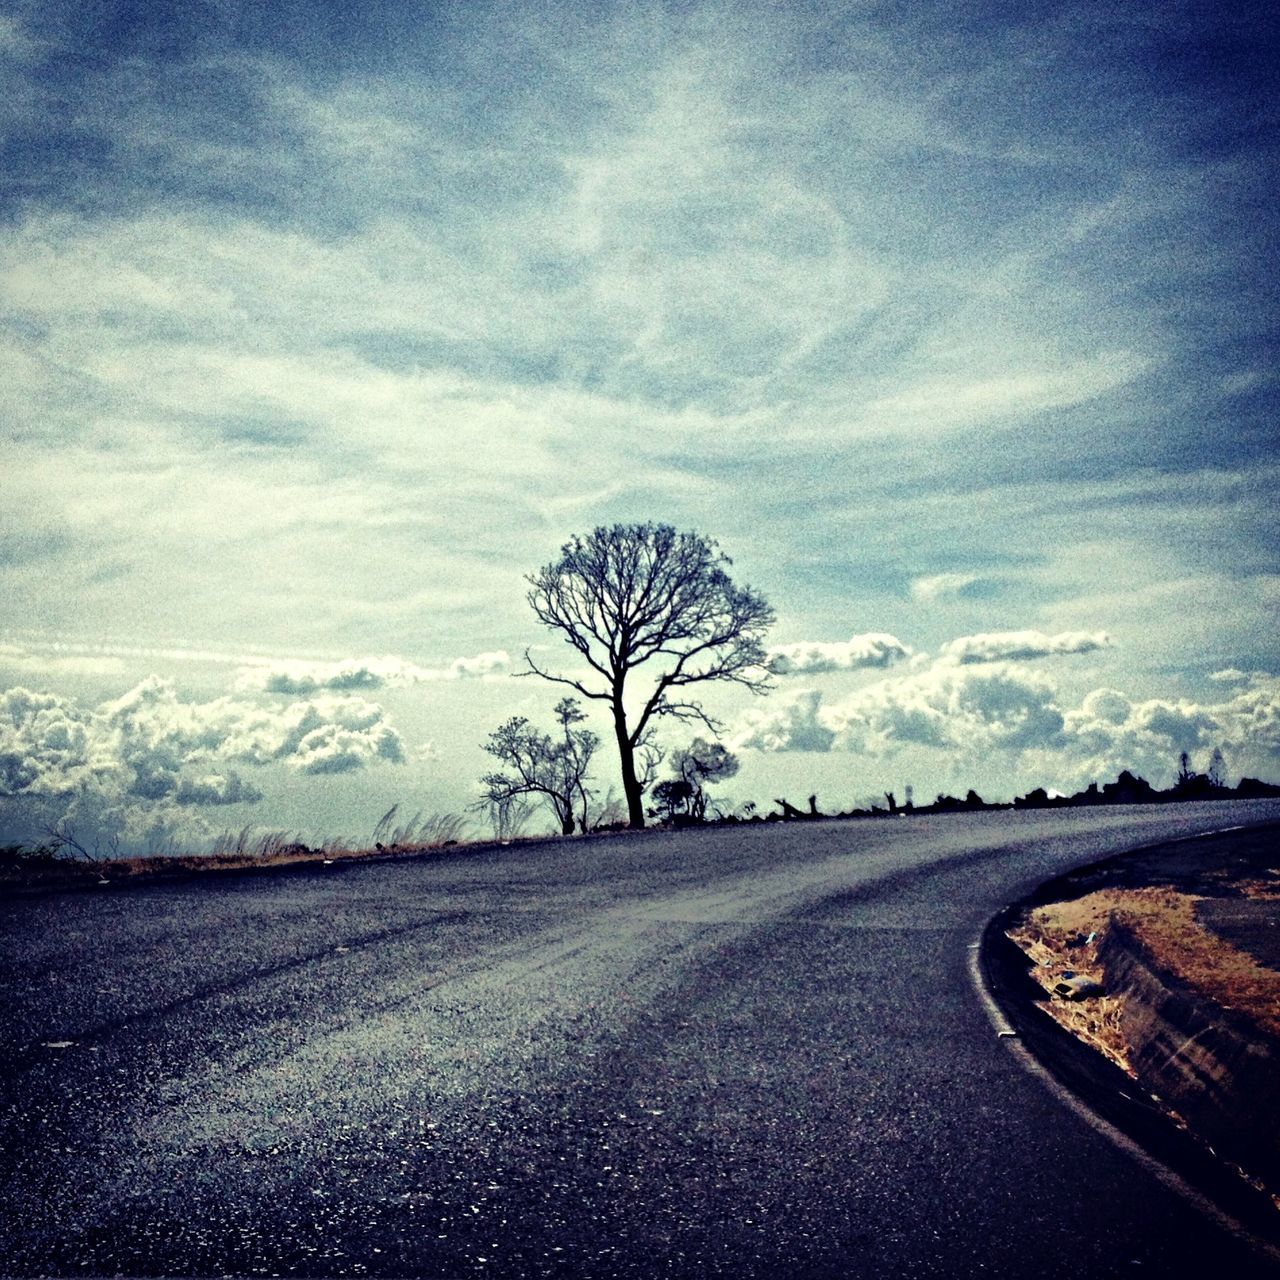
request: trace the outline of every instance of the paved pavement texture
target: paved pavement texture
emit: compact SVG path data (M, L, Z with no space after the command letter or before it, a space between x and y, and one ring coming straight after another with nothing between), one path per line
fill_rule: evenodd
M1280 1266L1187 1202L1063 1103L998 1040L970 977L970 948L995 911L1066 868L1141 844L1231 825L1280 820L1275 801L757 826L559 842L415 858L25 896L0 905L0 1273L15 1274L601 1277L1116 1276L1277 1276Z
M1250 955L1261 964L1271 969L1280 970L1280 899L1217 898L1203 900L1196 908L1197 919L1214 933Z

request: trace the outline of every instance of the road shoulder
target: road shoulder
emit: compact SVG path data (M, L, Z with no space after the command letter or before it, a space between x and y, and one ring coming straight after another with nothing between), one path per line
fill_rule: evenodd
M1023 1051L1059 1085L1084 1104L1088 1112L1116 1130L1271 1251L1280 1249L1280 1214L1272 1197L1246 1180L1191 1131L1181 1128L1122 1068L1045 1013L1046 990L1033 974L1033 960L1006 935L1036 907L1080 898L1101 888L1139 887L1159 883L1183 887L1203 882L1207 869L1237 876L1257 862L1260 839L1274 849L1280 825L1240 833L1228 832L1157 844L1087 865L1041 884L1033 893L1002 910L984 929L979 949L979 977Z

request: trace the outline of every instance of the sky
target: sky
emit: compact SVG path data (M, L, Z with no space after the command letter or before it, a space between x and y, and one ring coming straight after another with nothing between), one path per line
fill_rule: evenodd
M0 844L69 822L84 842L131 852L195 850L244 827L366 843L383 812L464 813L477 799L487 735L512 714L548 726L562 688L518 675L524 652L567 671L573 654L528 609L526 581L572 536L612 522L657 521L710 536L777 612L774 691L707 688L707 702L742 767L719 791L725 806L812 794L830 811L913 785L917 802L971 787L1004 801L1037 785L1066 792L1129 768L1168 786L1184 749L1201 769L1220 746L1229 774L1280 780L1277 493L1277 14L1258 5L1196 3L504 4L23 1L0 4L0 458ZM619 784L604 725L594 773L601 804Z

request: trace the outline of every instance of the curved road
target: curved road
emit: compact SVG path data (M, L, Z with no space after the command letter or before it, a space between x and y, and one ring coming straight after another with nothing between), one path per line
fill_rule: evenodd
M1057 1099L996 1037L969 975L969 947L998 908L1067 867L1170 836L1280 818L1280 804L1256 803L751 827L542 844L470 853L25 897L0 907L4 1013L0 1020L0 1272L11 1274L470 1276L1144 1276L1274 1276L1280 1269L1201 1214Z

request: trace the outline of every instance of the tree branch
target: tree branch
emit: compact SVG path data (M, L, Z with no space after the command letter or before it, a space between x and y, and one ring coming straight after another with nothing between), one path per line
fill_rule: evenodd
M610 700L610 694L602 692L589 690L579 682L567 677L556 675L540 669L533 661L526 648L524 658L530 669L526 671L517 671L512 674L517 677L535 675L550 682L566 685L574 689L586 697L601 700Z

